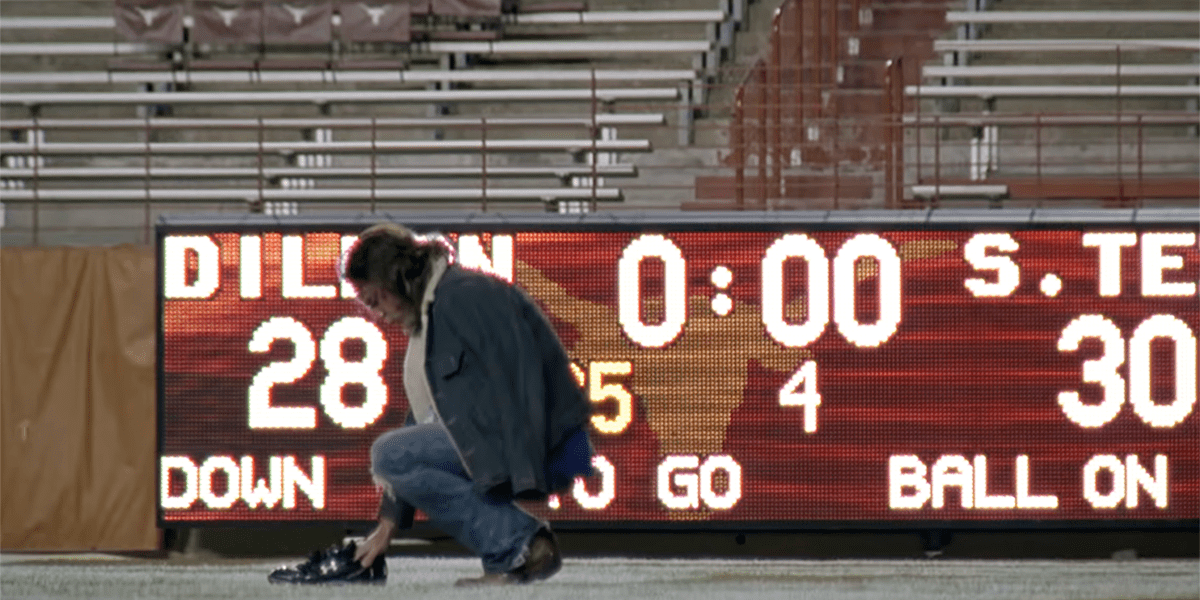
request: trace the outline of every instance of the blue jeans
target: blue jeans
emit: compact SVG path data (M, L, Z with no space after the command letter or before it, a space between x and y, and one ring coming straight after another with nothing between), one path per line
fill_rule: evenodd
M397 499L403 500L427 514L431 524L450 535L481 558L485 572L508 572L524 564L528 547L538 529L545 525L511 501L491 497L476 491L444 427L439 422L409 426L387 432L377 438L371 449L372 473L389 486Z

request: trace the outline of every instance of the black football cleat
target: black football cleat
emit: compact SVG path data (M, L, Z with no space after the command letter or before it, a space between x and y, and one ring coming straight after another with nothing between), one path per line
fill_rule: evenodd
M354 558L356 547L354 541L344 545L334 545L324 550L311 553L307 561L291 567L282 567L269 574L268 582L280 584L313 584L330 585L353 584L369 584L382 585L386 583L387 571L385 556L380 554L370 567L363 568Z

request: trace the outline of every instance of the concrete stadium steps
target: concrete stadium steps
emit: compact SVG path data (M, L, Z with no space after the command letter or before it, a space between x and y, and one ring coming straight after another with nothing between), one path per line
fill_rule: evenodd
M785 65L808 61L806 57L817 57L825 63L781 76L782 88L777 94L772 90L774 74L769 67L757 86L766 90L763 94L747 92L743 105L748 121L740 134L747 147L746 175L742 182L742 198L766 198L772 206L781 209L834 202L841 209L881 202L877 176L848 173L855 168L879 173L887 153L884 143L888 138L887 61L900 57L903 81L917 80L923 63L935 57L932 41L945 33L948 3L899 0L861 3L862 13L855 11L851 2L841 2L819 9L809 2L782 10L779 20L792 22L792 29L771 38L784 45L774 58L765 54L770 45L761 45L760 60L779 59ZM697 199L687 207L704 208L732 199L737 192L732 176L707 176L696 181ZM759 157L760 145L768 145L777 156ZM786 107L774 114L770 110L779 101ZM766 180L759 177L767 171L771 174ZM796 34L796 23L805 34Z

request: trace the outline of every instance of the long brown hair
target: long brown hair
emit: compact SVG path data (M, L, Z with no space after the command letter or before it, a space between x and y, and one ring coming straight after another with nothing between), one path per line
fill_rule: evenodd
M368 283L395 293L406 307L406 328L413 332L419 332L421 323L420 310L421 302L436 259L450 256L450 249L440 240L422 238L406 227L395 223L385 222L370 227L362 232L343 258L341 268L341 276L358 288Z

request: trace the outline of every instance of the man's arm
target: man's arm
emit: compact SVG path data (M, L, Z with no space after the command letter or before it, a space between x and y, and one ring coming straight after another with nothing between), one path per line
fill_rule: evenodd
M365 568L369 567L379 555L384 554L389 546L392 537L397 529L396 521L386 516L381 516L375 530L361 543L356 546L355 559Z

